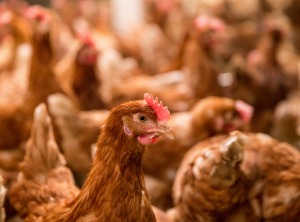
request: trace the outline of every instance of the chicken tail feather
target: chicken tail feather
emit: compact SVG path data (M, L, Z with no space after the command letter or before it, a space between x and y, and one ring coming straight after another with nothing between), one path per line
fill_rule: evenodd
M36 107L34 114L34 119L31 131L31 135L26 145L26 154L23 162L19 166L22 175L28 179L32 179L38 181L45 182L45 174L55 168L66 164L64 157L60 152L54 137L53 130L51 123L51 119L48 114L47 110L46 105L43 103Z

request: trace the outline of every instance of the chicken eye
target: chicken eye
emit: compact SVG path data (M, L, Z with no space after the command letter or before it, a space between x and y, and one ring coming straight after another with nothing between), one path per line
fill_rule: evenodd
M145 117L145 116L141 114L141 115L138 116L138 119L142 122L143 122L147 121L147 117Z

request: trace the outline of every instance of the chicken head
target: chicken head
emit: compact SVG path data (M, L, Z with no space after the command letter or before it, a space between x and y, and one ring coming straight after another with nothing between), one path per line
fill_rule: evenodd
M155 143L160 136L164 136L171 139L175 139L175 135L170 127L167 122L169 121L170 117L170 113L167 108L163 106L162 102L158 103L158 98L153 99L153 95L149 96L150 95L145 93L144 98L148 108L145 112L140 112L129 115L123 116L122 118L124 125L124 132L129 136L134 136L138 138L139 142L143 145L147 145L151 143Z

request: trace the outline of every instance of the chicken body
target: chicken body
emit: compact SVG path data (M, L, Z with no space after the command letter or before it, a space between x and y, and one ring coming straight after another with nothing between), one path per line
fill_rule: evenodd
M53 72L52 62L53 60L53 52L50 39L51 27L51 23L47 19L49 15L46 10L34 7L27 10L35 9L45 16L41 18L39 13L34 14L32 18L28 18L28 22L31 24L30 29L32 33L30 44L31 46L25 45L19 46L20 50L19 56L15 60L16 65L13 72L1 75L0 85L1 89L0 104L0 131L1 135L0 144L1 161L0 168L6 185L9 190L12 184L16 179L18 168L18 164L24 157L24 144L29 137L33 114L35 107L41 102L45 102L49 94L59 92L67 94L61 86ZM11 212L8 209L8 214Z
M79 190L75 185L71 171L65 166L65 160L59 150L54 138L53 131L50 120L50 118L47 113L45 105L39 105L35 111L35 115L30 138L27 143L26 148L26 155L24 160L20 165L20 171L18 181L14 186L10 194L10 200L21 217L26 217L26 221L36 221L38 212L47 210L48 207L52 208L51 203L65 203L75 198L79 192ZM21 199L17 198L19 194L24 198ZM26 190L30 192L25 192Z
M195 145L187 154L180 167L174 184L173 191L176 206L177 221L275 221L298 221L300 217L299 211L297 209L300 202L299 176L300 166L300 155L295 148L285 143L281 143L264 134L248 134L244 135L239 132L234 132L230 136L224 135L216 136Z
M283 37L282 31L276 27L266 28L257 45L256 49L249 53L245 66L246 67L240 69L242 73L237 72L237 82L234 84L232 94L234 99L241 99L249 103L255 107L254 117L252 122L251 129L256 132L268 132L269 128L270 128L274 109L277 103L285 98L287 94L287 76L285 76L279 64L276 56Z

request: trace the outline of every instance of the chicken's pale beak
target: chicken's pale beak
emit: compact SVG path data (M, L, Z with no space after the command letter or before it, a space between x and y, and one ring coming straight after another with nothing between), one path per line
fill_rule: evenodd
M156 133L161 136L164 136L168 138L173 140L174 138L175 140L175 134L167 123L159 123L158 126L159 124L159 129L153 129L146 131L149 133Z

